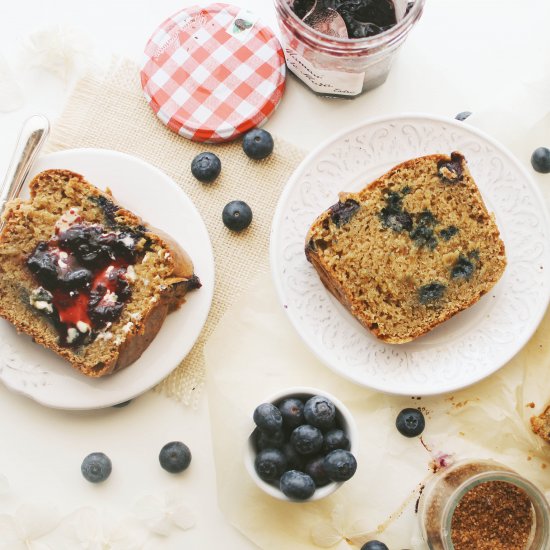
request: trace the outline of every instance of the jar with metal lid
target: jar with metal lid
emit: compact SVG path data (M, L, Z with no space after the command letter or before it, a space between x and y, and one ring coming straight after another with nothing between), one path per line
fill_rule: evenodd
M395 54L419 19L422 13L425 0L394 0L396 23L386 30L378 34L364 38L343 38L321 33L310 26L297 16L291 7L296 0L274 0L279 25L281 32L281 40L288 68L313 91L320 95L353 98L384 83L388 75Z
M543 493L533 484L506 466L490 460L461 461L437 473L424 488L419 505L419 518L424 538L431 550L463 550L467 549L516 550L550 550L550 507Z

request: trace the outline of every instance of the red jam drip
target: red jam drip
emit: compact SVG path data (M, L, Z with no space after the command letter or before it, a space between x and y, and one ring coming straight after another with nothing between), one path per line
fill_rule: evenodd
M54 307L58 313L60 322L71 327L76 327L77 323L81 321L88 324L91 328L92 324L87 312L90 299L89 293L75 292L74 291L68 292L58 289L53 291L53 298L52 302ZM70 294L77 294L72 296Z
M86 287L80 290L69 290L58 288L53 291L53 298L52 302L54 307L58 313L60 322L69 326L76 327L79 321L84 322L94 329L98 329L102 323L98 323L91 320L88 311L91 299L94 292L99 292L106 296L112 296L117 294L118 280L111 274L116 274L118 277L125 276L126 270L129 264L121 260L117 260L106 267L93 274L93 279L91 283L86 284ZM74 256L70 255L69 258L70 263L74 265ZM110 303L104 298L99 302Z
M79 345L91 341L99 331L118 319L125 303L132 294L126 276L127 268L136 261L135 243L138 237L130 231L106 232L101 226L79 223L73 224L62 230L58 230L50 240L39 243L27 261L27 265L42 287L50 293L53 307L53 319L59 331L61 343L68 345Z

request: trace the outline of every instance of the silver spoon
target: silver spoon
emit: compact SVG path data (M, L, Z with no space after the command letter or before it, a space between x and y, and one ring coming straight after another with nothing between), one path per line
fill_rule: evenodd
M331 8L320 6L318 0L315 0L311 8L302 19L304 23L321 33L330 36L341 38L348 38L348 34L345 22L338 12Z
M6 203L19 195L20 191L33 163L42 147L49 133L50 127L49 121L44 115L34 115L26 120L22 128L4 180L0 192L0 215L4 214ZM5 224L4 218L0 222L0 232Z

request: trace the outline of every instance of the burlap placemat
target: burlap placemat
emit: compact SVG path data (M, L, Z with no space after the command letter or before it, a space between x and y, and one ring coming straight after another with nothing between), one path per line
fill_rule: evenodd
M173 373L157 386L157 390L186 404L195 404L205 379L203 345L223 314L260 270L266 269L268 261L269 230L276 203L283 186L304 155L299 149L275 137L274 154L262 161L252 161L243 153L240 141L220 145L194 143L173 133L160 122L144 99L140 85L138 66L127 60L118 60L103 74L89 74L77 83L59 120L54 124L52 134L47 145L47 152L70 148L88 147L111 149L134 155L161 169L177 183L193 201L205 221L214 249L216 277L212 307L203 331L191 352ZM200 184L191 174L190 165L194 155L207 150L215 152L222 160L222 173L215 183L208 186ZM221 222L221 213L226 203L236 199L247 201L253 211L253 222L247 230L237 234L230 232Z

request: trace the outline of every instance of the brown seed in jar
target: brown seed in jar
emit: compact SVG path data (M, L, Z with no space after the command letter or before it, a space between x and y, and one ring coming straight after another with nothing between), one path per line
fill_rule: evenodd
M461 499L456 508L452 518L451 527L451 538L455 550L470 550L474 548L478 550L520 550L526 548L533 524L533 512L530 499L522 489L513 484L502 481L489 481L478 485L467 492Z

